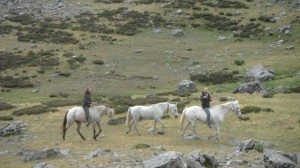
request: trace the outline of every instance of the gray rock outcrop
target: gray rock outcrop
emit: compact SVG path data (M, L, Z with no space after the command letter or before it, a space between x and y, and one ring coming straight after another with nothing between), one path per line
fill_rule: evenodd
M27 125L29 124L27 124L22 121L12 121L10 122L9 122L7 126L3 127L0 128L0 137L3 136L7 136L20 134L23 130L27 130Z
M182 168L183 166L183 160L182 162L183 153L179 152L171 151L164 153L154 157L150 159L143 162L144 166L144 168Z
M177 85L177 89L180 91L186 91L193 92L197 92L197 90L195 82L188 80L183 80Z
M99 156L107 154L105 153L109 153L112 151L109 149L98 149L98 150L91 152L88 154L84 156L84 160L90 160L95 157L99 157Z
M64 157L64 154L59 151L61 150L55 149L47 149L43 150L43 151L30 154L25 154L21 160L24 162L35 161L41 160L46 158L49 157L53 157L60 158Z
M266 69L266 68L263 67L265 66L258 64L260 65L256 65L249 69L247 71L245 74L245 78L246 82L255 81L257 80L263 82L268 80L272 80L274 76L274 72Z
M232 92L235 93L247 93L251 94L256 93L266 93L268 89L264 88L263 83L268 80L272 80L274 76L274 72L270 70L265 69L262 65L258 64L260 65L256 65L246 71L245 76L245 80L246 82L242 84L239 84L241 85Z
M213 156L210 156L206 154L199 152L201 151L195 150L188 154L184 157L185 159L185 167L192 168L201 168L210 167L214 168L217 167L218 163L217 159Z
M279 151L277 151L268 149L264 151L264 157L265 167L268 168L274 168L272 167L281 168L293 168L300 167L300 166L296 164L299 164L299 161L296 159L299 159L297 155L295 154L286 154Z
M172 32L172 36L176 37L183 36L184 35L184 31L181 29L174 29Z

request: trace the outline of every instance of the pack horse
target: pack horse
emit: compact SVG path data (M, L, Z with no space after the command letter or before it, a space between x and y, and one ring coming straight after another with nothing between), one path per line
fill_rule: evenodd
M128 128L127 135L131 130L132 126L134 127L138 135L140 135L140 134L137 128L137 124L139 120L144 119L153 119L154 121L154 125L153 129L155 133L157 123L159 123L162 125L162 129L164 132L164 125L162 120L161 119L163 115L169 111L177 118L178 117L177 104L167 103L169 102L165 102L163 103L154 104L147 106L134 106L129 108L127 114L126 122L128 126L129 130Z
M113 120L114 110L114 109L104 105L100 105L96 106L91 106L89 110L89 121L86 121L85 113L82 107L74 107L68 110L65 115L62 127L62 136L64 141L65 139L65 135L68 128L75 122L76 122L77 126L77 131L80 136L84 141L85 139L83 135L82 135L80 131L81 123L92 123L93 125L93 134L94 134L93 138L96 142L98 134L99 135L102 130L100 125L100 121L104 114L107 114L111 120L112 118ZM97 134L96 132L96 125L97 125L99 130Z

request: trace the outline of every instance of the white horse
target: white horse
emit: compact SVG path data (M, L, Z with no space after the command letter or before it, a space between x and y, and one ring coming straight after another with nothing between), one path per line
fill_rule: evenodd
M89 109L89 121L86 120L85 113L82 107L74 107L68 110L65 115L62 127L62 132L63 140L65 140L65 135L68 128L75 122L77 123L77 131L80 136L84 141L85 139L84 137L80 132L81 123L92 123L93 125L93 131L94 135L93 138L96 142L98 134L99 135L102 130L100 125L100 121L103 115L106 114L108 115L111 120L113 119L114 111L114 109L106 106L104 105L101 105L97 106L91 106ZM96 125L98 126L99 130L99 131L96 135Z
M211 122L213 125L214 123L217 132L216 136L219 141L219 139L220 127L222 122L223 122L226 115L229 111L233 111L239 118L241 115L240 106L238 101L233 101L235 102L229 102L219 105L213 106L210 110L211 118L210 116ZM207 123L207 115L206 113L201 107L197 106L192 106L184 109L180 118L180 126L181 130L183 129L182 133L181 136L183 136L187 128L191 125L192 125L193 129L193 133L196 135L195 129L196 125L196 121L198 120L204 123ZM188 120L183 128L183 124L185 117Z
M153 129L155 134L156 125L158 121L162 126L162 130L164 131L164 125L161 119L162 116L169 111L177 118L178 117L177 104L173 104L167 102L163 103L160 103L147 106L134 106L129 108L127 114L126 122L128 126L129 130L128 128L127 134L131 131L132 125L135 128L139 136L140 134L137 128L137 122L142 119L154 119L154 125Z

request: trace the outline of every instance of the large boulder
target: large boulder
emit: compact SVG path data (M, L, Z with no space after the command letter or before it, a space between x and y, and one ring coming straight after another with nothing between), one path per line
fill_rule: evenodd
M260 65L256 65L246 71L245 76L245 80L246 82L242 84L232 92L235 93L247 93L251 94L256 93L263 93L263 94L267 92L267 90L263 85L264 81L271 80L272 80L274 76L274 72L270 70L265 69L262 65L258 64Z
M195 82L188 80L183 80L177 85L177 89L180 91L184 91L183 92L187 91L192 92L197 92L197 90Z
M257 80L261 82L263 82L267 80L272 80L274 76L274 72L270 70L265 69L264 66L259 64L260 65L256 65L246 71L245 76L246 83L247 82L255 81Z
M255 81L247 82L242 84L233 91L233 93L247 93L251 94L256 93L265 93L267 92L265 88L264 88L262 83L260 81L256 80Z
M183 153L179 152L171 151L164 153L154 157L150 159L143 162L144 166L144 168L182 168L183 166L183 160L182 162Z
M297 155L295 154L286 154L279 151L277 151L268 149L264 151L264 157L265 167L268 168L274 168L272 167L281 168L294 168L299 167L299 163L298 159L299 159Z

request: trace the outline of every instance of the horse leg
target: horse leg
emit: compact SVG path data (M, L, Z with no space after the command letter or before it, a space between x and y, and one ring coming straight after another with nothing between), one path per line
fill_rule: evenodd
M98 137L102 130L100 124L100 122L96 122L97 125L99 129L99 132L95 135L94 133L94 138L96 142L97 139L96 138Z
M216 135L216 139L219 141L221 141L219 137L220 131L220 125L218 124L216 124L216 131L217 131Z
M194 135L197 135L196 130L196 122L191 122L192 128Z
M182 132L181 136L184 136L186 130L191 124L190 120L189 122L188 120L187 123L186 123Z
M138 121L134 120L133 125L138 135L141 135L138 130L137 127L137 122Z
M164 133L164 129L165 127L161 119L158 119L158 121L162 126L162 130Z
M94 122L93 125L93 138L96 142L96 127L94 126L96 126Z
M153 131L155 135L156 133L156 128L157 122L158 121L154 120L154 124Z
M125 133L128 134L130 132L134 121L133 118L130 122L129 128L127 132Z
M77 125L77 131L80 136L83 140L86 140L84 137L80 132L81 123L82 122L76 121Z

